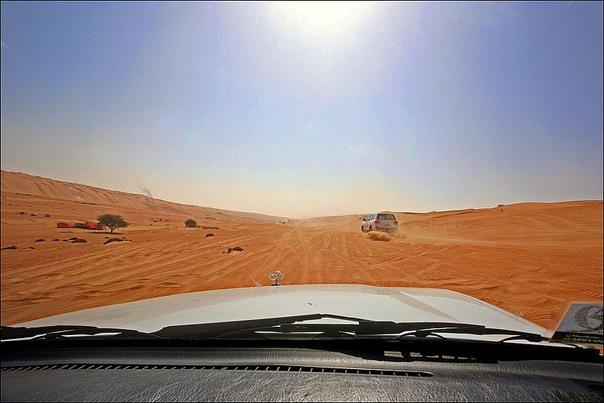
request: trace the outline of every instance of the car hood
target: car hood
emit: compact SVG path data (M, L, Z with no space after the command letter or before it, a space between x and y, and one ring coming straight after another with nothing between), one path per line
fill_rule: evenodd
M53 316L14 325L32 327L58 325L86 325L102 327L125 328L148 332L156 331L167 326L255 319L319 313L349 316L371 320L403 322L448 322L469 323L546 335L546 329L490 304L463 294L445 289L421 288L377 287L362 285L290 285L282 286L229 289L181 294L95 308ZM336 320L327 318L320 320L327 322Z

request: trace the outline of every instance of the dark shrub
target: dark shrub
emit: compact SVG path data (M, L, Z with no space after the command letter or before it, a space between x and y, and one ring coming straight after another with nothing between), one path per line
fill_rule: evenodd
M239 247L240 246L236 246L234 247L229 247L224 253L228 254L234 251L243 251L243 248Z
M104 244L107 244L113 242L123 242L128 240L126 238L122 238L112 237L114 238L110 238L105 241Z

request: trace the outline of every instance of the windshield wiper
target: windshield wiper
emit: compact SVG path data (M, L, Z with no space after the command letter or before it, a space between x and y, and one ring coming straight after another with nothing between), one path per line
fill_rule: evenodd
M42 339L48 340L53 339L64 339L82 336L89 337L94 337L97 335L103 334L103 336L97 336L105 338L125 338L148 339L157 339L161 337L152 334L130 329L112 328L107 328L91 326L75 325L62 325L58 326L34 327L14 327L4 326L0 327L0 341L6 341L20 339L27 339L31 340Z
M329 314L307 314L303 315L236 321L197 324L168 326L163 328L153 334L161 337L202 340L212 339L240 332L284 328L289 325L293 325L298 322L327 318L359 322L359 324L373 322L369 320L345 316ZM342 326L357 326L353 325L343 324Z
M275 326L309 320L325 318L325 317L356 321L366 321L363 319L334 315L311 314L305 315L272 318L200 324L168 326L152 333L148 333L130 329L100 327L80 325L59 325L40 327L20 327L0 326L0 341L5 341L19 339L65 339L69 336L76 336L80 335L91 336L102 334L114 334L108 337L158 339L192 339L201 340L210 339L223 334L269 326Z
M166 339L204 340L221 339L268 338L278 336L292 338L296 336L329 339L389 339L402 340L410 337L421 338L434 337L445 338L441 333L477 335L494 335L511 336L503 340L521 339L533 342L547 341L547 339L538 334L505 329L490 328L481 325L444 322L405 322L377 321L331 314L310 314L294 316L212 323L168 326L154 332L147 333L134 330L114 328L102 328L91 326L57 326L26 328L1 327L0 336L1 341L26 338L62 339L78 337L83 335L87 337L93 336L107 338ZM358 323L296 323L326 318L356 322Z
M423 338L433 336L446 338L439 333L482 335L494 335L511 336L500 341L521 339L533 342L548 341L539 334L506 329L489 328L481 325L444 322L406 322L376 321L344 316L328 314L311 314L305 315L273 318L191 325L171 326L162 329L152 334L160 337L204 340L224 338L240 338L269 337L273 335L302 336L310 334L314 337L333 338L393 338L401 339L411 336ZM337 319L358 322L354 324L341 323L337 324L327 323L318 323L308 324L298 322L320 319L325 318Z

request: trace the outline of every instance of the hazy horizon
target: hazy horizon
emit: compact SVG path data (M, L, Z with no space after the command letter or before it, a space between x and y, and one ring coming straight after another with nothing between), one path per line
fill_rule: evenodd
M246 210L232 210L224 209L219 206L201 205L193 203L185 203L174 200L161 198L163 201L179 203L185 205L191 205L212 208L219 210L266 215L278 218L300 219L313 218L320 218L335 217L351 215L368 214L379 211L380 209L369 210L365 211L359 211L330 215L323 215L311 216L307 215L299 216L285 216ZM137 191L130 192L117 189L104 188L90 184L68 181L45 177L41 175L36 175L26 172L10 171L2 169L2 172L22 174L44 178L72 184L88 186L95 188L100 188L111 191L123 192L131 194L135 194L160 199L152 195L146 194L142 191ZM552 201L532 200L512 202L503 205L531 204L532 203L554 203L577 202L600 202L604 199L570 199L566 200L558 200ZM492 208L497 206L470 206L447 209L435 210L412 210L392 209L389 211L396 212L425 213L434 212L464 210L473 209Z
M209 3L30 3L2 2L1 169L120 191L144 194L174 202L296 218L356 214L378 210L425 211L488 207L511 203L602 199L602 3L391 3L340 5Z

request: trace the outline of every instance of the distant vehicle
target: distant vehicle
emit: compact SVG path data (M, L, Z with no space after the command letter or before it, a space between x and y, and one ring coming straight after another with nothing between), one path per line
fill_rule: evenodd
M398 222L394 214L390 212L386 211L381 211L364 218L361 228L361 232L375 231L392 232L396 232L398 228Z

